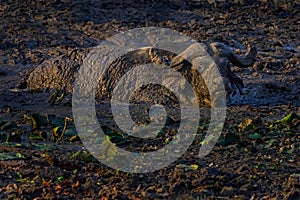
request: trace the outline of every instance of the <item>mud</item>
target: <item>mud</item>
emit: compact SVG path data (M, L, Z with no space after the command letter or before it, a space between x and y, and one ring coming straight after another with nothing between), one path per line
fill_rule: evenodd
M300 22L299 1L285 1L280 3L273 1L263 1L239 3L219 2L215 5L200 1L196 4L188 3L183 4L155 1L130 1L122 2L53 0L55 1L1 1L0 6L1 20L0 31L0 120L1 157L0 166L0 199L71 199L75 198L108 199L173 199L177 198L204 199L300 199L299 156L300 72L300 49L299 32ZM76 48L91 48L110 36L125 30L145 26L166 27L184 33L196 40L206 42L221 42L231 47L239 54L248 51L243 43L247 41L257 48L257 60L253 66L242 68L232 66L233 72L244 81L245 93L240 100L228 105L226 122L220 140L209 155L202 159L197 158L199 148L205 127L205 116L200 124L199 135L187 152L168 167L149 174L132 174L120 172L107 167L88 156L83 156L86 151L79 140L70 142L66 134L60 142L53 134L53 129L58 125L48 122L34 130L28 121L24 119L24 114L29 116L36 113L46 116L52 115L72 118L72 111L70 106L71 96L66 96L61 104L49 108L48 101L53 91L37 93L16 88L27 72L46 60L63 55ZM98 116L105 125L110 123L107 103L98 101L97 106ZM152 140L137 147L153 150L158 146ZM37 140L29 136L36 130L43 139ZM136 119L140 123L145 123L148 119ZM278 121L293 113L288 120ZM165 136L159 139L167 140Z

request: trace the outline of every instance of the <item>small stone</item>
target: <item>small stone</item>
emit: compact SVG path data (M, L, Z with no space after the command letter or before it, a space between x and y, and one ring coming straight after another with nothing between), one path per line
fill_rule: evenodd
M231 196L233 194L234 190L235 189L231 186L224 186L221 192L222 195L227 196Z

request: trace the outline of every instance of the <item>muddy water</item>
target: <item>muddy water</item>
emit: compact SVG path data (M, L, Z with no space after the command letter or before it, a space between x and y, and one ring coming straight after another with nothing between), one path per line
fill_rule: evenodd
M226 43L238 52L245 51L244 41L250 41L258 50L258 57L255 66L243 69L232 66L236 74L242 78L245 86L244 93L237 97L233 105L249 105L257 107L261 106L288 105L299 107L300 81L300 43L298 35L299 31L299 4L294 2L292 6L282 8L273 6L269 3L261 3L255 4L247 3L242 6L231 3L219 5L215 8L209 4L189 5L182 7L175 4L156 1L139 4L134 1L112 4L102 2L70 1L52 1L45 4L26 3L16 1L12 2L4 2L1 6L1 23L0 46L0 108L8 107L19 110L30 110L71 115L71 108L64 106L49 107L47 103L51 92L39 93L33 93L16 88L26 71L45 60L66 53L69 49L94 46L104 39L116 33L133 28L147 26L153 26L168 27L186 34L199 41L220 41ZM70 95L63 100L66 102L72 100Z
M189 4L182 6L154 1L117 1L113 4L107 1L64 0L42 1L1 0L0 5L0 111L1 121L6 119L16 121L19 127L25 130L24 134L27 138L21 145L30 147L32 143L27 137L31 126L23 121L23 114L37 112L43 114L54 114L72 117L72 108L64 103L71 102L71 95L67 95L61 105L49 106L48 102L51 92L35 93L16 89L25 72L45 60L63 54L76 47L81 48L94 46L105 38L122 31L137 27L152 26L167 27L184 33L199 41L223 42L237 51L245 51L244 41L250 41L258 49L258 58L255 66L242 69L233 66L233 71L244 80L245 94L237 98L236 102L228 107L227 116L223 134L240 132L235 127L245 119L253 119L255 125L265 138L249 139L252 130L240 135L242 140L225 147L217 147L203 161L191 156L190 152L172 166L154 173L143 175L125 174L96 163L88 163L70 159L74 152L82 149L82 145L64 143L60 146L49 141L48 146L58 149L45 152L26 148L0 146L1 153L14 152L24 154L25 158L0 162L0 199L31 198L37 197L42 199L59 198L73 199L77 198L138 199L175 199L180 192L186 193L189 198L194 194L197 198L212 196L224 199L299 199L299 178L292 178L290 174L299 175L299 133L299 122L295 121L295 134L273 135L268 132L270 123L265 124L265 120L271 122L280 119L293 111L300 114L300 43L299 39L300 15L299 1L287 1L291 6L274 6L271 1L250 3L246 0L244 5L227 3L223 5L211 6L204 0L197 6ZM110 124L112 118L108 103L97 102L97 114L101 123ZM64 186L65 190L57 190L56 180L62 176L71 182ZM24 176L25 182L18 181L20 173ZM201 116L205 119L209 113L202 111ZM75 188L77 179L80 184L79 189ZM268 141L276 141L266 148ZM190 169L190 166L198 166L198 170ZM198 154L198 145L195 150Z

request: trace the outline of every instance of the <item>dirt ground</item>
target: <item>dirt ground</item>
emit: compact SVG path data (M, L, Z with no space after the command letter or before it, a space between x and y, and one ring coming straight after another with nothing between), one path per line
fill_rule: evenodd
M282 199L295 200L300 198L300 41L299 37L300 17L300 5L298 1L260 1L240 3L217 2L216 6L205 1L196 1L183 4L166 1L101 1L54 0L50 1L16 1L2 0L0 4L0 146L0 199L185 199ZM233 71L243 79L247 93L241 101L228 105L225 124L221 137L213 149L206 157L199 159L198 154L201 139L207 127L206 118L199 122L198 133L192 145L177 161L158 171L143 174L125 173L108 167L94 159L86 150L77 134L72 120L71 95L67 95L59 105L49 106L48 101L52 91L41 93L34 93L16 88L27 71L45 60L66 53L69 49L92 47L110 36L133 28L146 26L167 27L185 34L196 40L206 42L223 42L238 52L246 52L244 43L248 41L256 47L258 52L257 61L252 67L242 68L232 67ZM107 110L107 102L99 102L97 113L103 125L110 126L111 116ZM135 148L154 150L173 134L169 131L167 135L158 137L158 144L154 141L146 142ZM123 147L131 141L116 130L110 130L110 139L114 138L117 145Z

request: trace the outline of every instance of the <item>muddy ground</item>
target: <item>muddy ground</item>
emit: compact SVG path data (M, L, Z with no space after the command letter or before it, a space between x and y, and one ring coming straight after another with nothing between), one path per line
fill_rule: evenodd
M5 0L0 2L1 23L0 28L0 159L0 199L188 199L300 199L300 77L300 42L299 38L300 16L300 4L296 1L287 1L276 4L272 1L265 2L225 3L217 3L216 7L204 1L183 4L157 1L128 1L124 2L94 1L9 1ZM41 93L34 93L16 88L26 71L45 60L65 53L71 49L96 46L99 42L121 31L144 26L168 27L186 34L199 41L219 41L229 45L238 52L245 52L246 48L244 42L248 41L258 49L257 61L254 66L242 69L233 66L234 72L243 79L247 92L242 101L228 105L225 125L221 136L215 147L206 157L199 159L198 154L201 139L207 127L207 122L204 118L199 124L197 137L186 153L168 167L151 173L139 174L121 172L103 165L92 157L82 145L72 122L71 95L67 95L61 104L50 107L48 101L52 91ZM103 124L109 126L111 119L106 102L100 102L97 106L98 116ZM136 148L153 150L164 143L158 140L167 140L171 132L166 132L167 136L157 137L159 145L152 141L144 143ZM112 136L121 147L133 141L115 130Z

